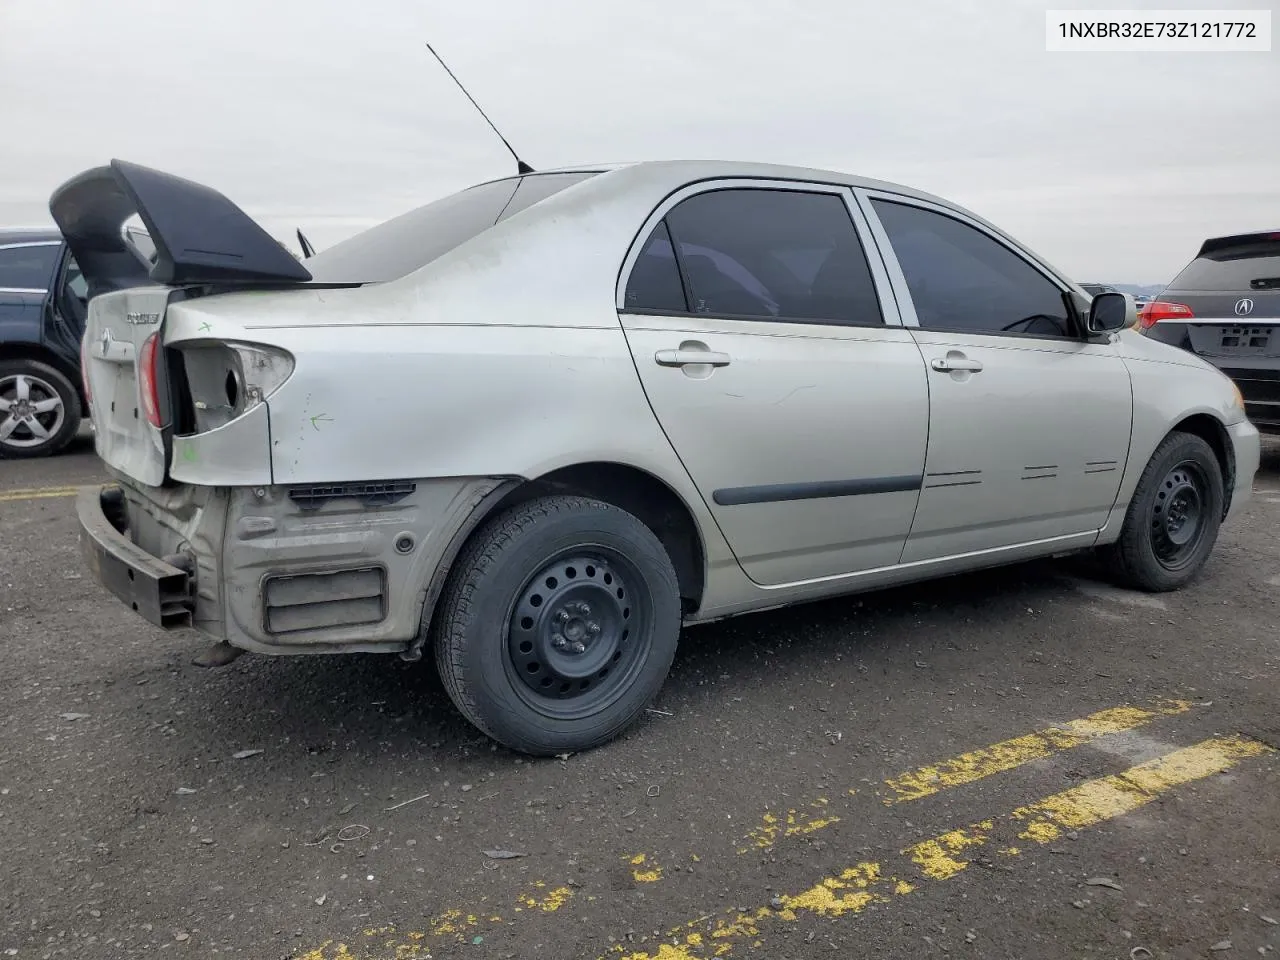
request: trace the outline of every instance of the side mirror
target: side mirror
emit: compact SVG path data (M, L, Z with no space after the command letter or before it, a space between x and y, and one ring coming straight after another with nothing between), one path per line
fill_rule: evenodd
M1136 312L1129 298L1122 293L1106 292L1095 295L1091 301L1087 323L1088 331L1093 334L1105 334L1122 330L1134 323L1136 319Z

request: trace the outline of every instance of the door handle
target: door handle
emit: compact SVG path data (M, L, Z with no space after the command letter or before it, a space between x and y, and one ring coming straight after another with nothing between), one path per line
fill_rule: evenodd
M931 362L931 369L940 372L969 372L974 373L979 372L983 369L983 365L980 361L958 356L950 356L943 358L934 358Z
M655 360L660 366L679 367L690 365L709 365L715 367L729 366L731 359L727 353L704 350L680 349L658 350L655 354Z

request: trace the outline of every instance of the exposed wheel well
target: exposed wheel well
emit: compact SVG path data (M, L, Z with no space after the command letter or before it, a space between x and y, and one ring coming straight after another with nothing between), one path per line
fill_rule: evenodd
M662 481L641 469L613 463L595 462L563 468L522 484L513 490L494 507L494 511L548 493L581 495L612 504L630 513L646 525L664 545L676 571L685 613L695 611L701 603L705 584L705 550L697 524L682 498Z
M1219 420L1209 414L1196 414L1186 418L1175 425L1172 432L1180 432L1194 435L1204 440L1213 450L1222 470L1224 482L1224 518L1229 507L1234 489L1235 469L1234 451L1227 430Z
M68 379L80 400L82 409L87 411L87 404L83 392L80 371L55 352L37 343L17 342L0 342L0 361L17 360L30 360L43 363L57 370Z

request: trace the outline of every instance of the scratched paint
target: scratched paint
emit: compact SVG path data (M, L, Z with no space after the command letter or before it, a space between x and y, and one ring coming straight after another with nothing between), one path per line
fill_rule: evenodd
M1241 761L1276 751L1267 745L1241 737L1214 738L1139 765L1117 775L1094 780L1016 810L998 820L993 819L948 832L902 851L908 865L924 880L945 881L961 874L968 863L957 855L969 849L984 847L995 834L1025 826L1018 837L1037 843L1049 843L1064 829L1083 829L1110 821L1154 800L1175 787L1227 771ZM797 893L778 897L773 904L746 911L733 911L704 927L710 941L686 932L688 924L672 929L669 942L657 945L650 951L630 951L620 944L611 952L625 960L700 960L709 956L730 956L739 944L761 945L770 925L817 917L856 914L875 904L885 904L919 890L919 885L886 873L883 863L863 862ZM1019 847L1004 845L997 852L1010 858L1020 855Z

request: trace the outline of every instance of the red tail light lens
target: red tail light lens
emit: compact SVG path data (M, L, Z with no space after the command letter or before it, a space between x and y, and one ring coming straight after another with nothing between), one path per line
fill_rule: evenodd
M1194 312L1185 304L1157 300L1146 304L1138 313L1138 325L1141 330L1147 330L1156 323L1163 320L1182 320L1194 318Z
M138 361L139 383L142 403L147 422L154 427L162 428L158 387L158 375L157 366L159 350L159 334L155 333L148 337L142 346Z
M87 405L91 405L92 401L92 397L89 380L88 359L88 348L87 333L82 338L80 346L80 353L81 375L83 392Z

